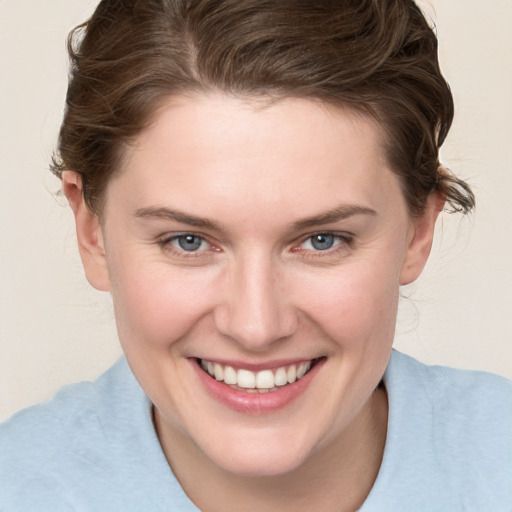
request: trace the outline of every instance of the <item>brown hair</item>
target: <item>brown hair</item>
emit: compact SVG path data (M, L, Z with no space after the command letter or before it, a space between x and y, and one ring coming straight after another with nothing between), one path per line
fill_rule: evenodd
M72 64L65 114L51 170L59 177L64 169L76 170L82 177L84 198L91 209L98 213L106 184L118 165L123 146L143 130L163 99L174 94L215 90L239 96L304 97L350 107L376 117L385 132L387 158L391 167L399 177L412 215L422 214L428 194L437 192L444 196L451 210L466 213L474 207L474 197L468 185L439 164L439 148L445 139L452 121L454 108L450 90L439 69L436 36L413 0L162 0L102 0L91 18L69 34L68 46Z

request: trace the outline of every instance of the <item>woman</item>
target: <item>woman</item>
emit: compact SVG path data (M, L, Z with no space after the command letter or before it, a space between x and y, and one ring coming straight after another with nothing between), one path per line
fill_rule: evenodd
M95 288L112 293L120 342L126 356L95 383L66 388L48 405L21 413L2 427L0 508L8 510L334 510L507 510L512 502L511 384L500 377L426 366L391 350L400 287L416 280L428 259L437 215L444 207L467 214L475 203L469 187L440 166L438 152L453 119L453 100L437 64L437 40L416 5L409 1L369 2L165 1L102 1L91 19L75 32L71 47L73 69L54 170L75 215L79 248L88 280Z

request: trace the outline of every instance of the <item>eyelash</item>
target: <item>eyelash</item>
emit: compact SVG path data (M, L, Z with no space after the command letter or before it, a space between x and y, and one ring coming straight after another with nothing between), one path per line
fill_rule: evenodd
M341 233L326 231L320 231L315 233L309 234L301 239L300 243L291 250L294 252L299 252L304 250L302 247L306 242L311 241L316 237L323 236L334 237L334 246L330 248L323 250L308 249L306 250L309 254L302 256L309 258L320 258L328 256L332 256L351 248L354 242L354 235L345 232Z
M204 257L205 253L216 252L220 252L220 250L210 242L204 235L191 232L182 232L173 234L160 239L157 242L161 248L182 258L191 258ZM323 236L334 237L334 247L323 250L306 249L307 255L302 254L303 257L310 257L319 258L345 251L353 246L354 240L354 235L347 233L338 233L327 231L320 231L318 232L309 234L301 238L299 243L291 248L292 252L296 253L304 251L303 246L306 242L311 241L316 237ZM188 251L174 247L173 242L177 242L181 238L188 237L186 236L194 237L210 246L205 250Z
M157 241L158 245L163 249L176 255L183 258L204 257L205 252L219 252L212 243L209 242L207 238L203 235L191 232L184 232L180 233L176 233L162 238ZM174 247L173 242L177 242L181 238L190 237L188 236L196 238L205 243L210 247L206 250L192 251L188 251Z

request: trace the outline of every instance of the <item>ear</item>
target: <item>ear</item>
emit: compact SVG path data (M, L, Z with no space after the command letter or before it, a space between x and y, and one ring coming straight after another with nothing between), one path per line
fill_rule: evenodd
M411 283L417 279L421 273L429 257L433 241L435 224L438 216L445 204L445 198L436 193L432 193L427 200L425 211L421 217L413 219L410 238L401 272L400 281L400 285L405 285Z
M79 251L87 279L92 286L101 291L109 291L110 285L105 253L104 240L102 229L98 216L91 211L84 200L82 192L82 181L80 175L73 171L64 171L62 174L62 184L64 193L74 214Z

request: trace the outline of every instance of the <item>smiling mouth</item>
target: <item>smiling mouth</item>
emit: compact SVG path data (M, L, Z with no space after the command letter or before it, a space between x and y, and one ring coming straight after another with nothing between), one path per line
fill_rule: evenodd
M300 380L315 366L322 357L299 363L279 367L272 369L267 369L255 372L247 369L236 369L230 366L221 364L217 362L199 359L197 361L202 370L218 382L222 382L234 390L252 393L265 393L278 391L283 388Z

